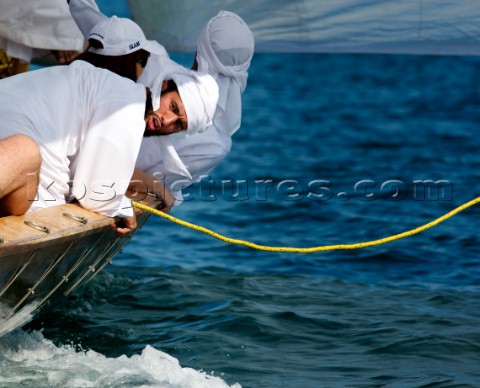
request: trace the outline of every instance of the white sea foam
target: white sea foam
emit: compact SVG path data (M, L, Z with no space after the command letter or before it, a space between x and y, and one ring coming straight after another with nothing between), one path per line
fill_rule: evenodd
M0 338L0 387L21 384L26 384L34 386L65 387L94 387L115 386L130 387L211 388L230 387L219 377L186 367L182 367L177 359L148 345L143 350L141 354L129 357L125 356L114 358L109 358L92 350L86 351L79 350L70 345L56 346L49 340L44 338L41 332L25 332L21 330L17 330ZM233 384L232 388L241 388L240 384Z
M34 318L34 310L38 307L38 303L34 302L28 304L22 308L14 314L7 320L2 322L0 330L0 336L1 336L12 331L16 328L21 326L30 321ZM4 316L9 312L10 307L2 306L0 304L0 316Z

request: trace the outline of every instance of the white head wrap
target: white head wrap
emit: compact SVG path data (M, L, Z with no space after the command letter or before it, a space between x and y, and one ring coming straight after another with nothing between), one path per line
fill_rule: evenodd
M148 71L145 69L139 81L149 87L152 93L152 99L153 109L157 110L160 105L161 91L163 81L171 79L176 83L180 97L184 105L188 121L187 134L190 135L204 131L211 124L216 108L218 100L218 86L214 78L208 74L201 72L196 72L188 69L176 63L168 58L156 56L147 62ZM149 79L145 84L144 82L148 76L154 74L154 78ZM153 68L157 68L156 72Z
M214 117L214 124L230 136L237 131L241 123L241 94L246 87L248 71L254 50L254 37L246 23L236 14L226 11L220 11L217 16L213 17L203 29L197 41L197 56L198 70L207 72L213 76L219 85L219 98L217 110Z
M69 0L69 6L70 12L72 16L83 35L86 41L88 40L90 32L95 25L107 19L107 17L99 11L99 8L94 0Z
M157 110L160 105L161 92L163 81L171 79L176 83L180 97L184 105L188 122L187 131L187 135L203 132L206 128L212 124L212 120L217 106L218 98L218 87L213 77L205 73L189 70L173 61L166 55L154 55L149 58L146 67L138 81L144 85L150 88L152 95L152 101L153 109ZM170 136L160 136L161 153L164 157L164 164L169 171L191 178L190 174L180 159L174 148Z

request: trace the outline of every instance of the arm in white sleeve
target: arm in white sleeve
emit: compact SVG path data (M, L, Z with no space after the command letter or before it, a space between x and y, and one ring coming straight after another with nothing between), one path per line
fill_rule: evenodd
M184 176L167 171L161 159L154 165L145 170L147 174L151 175L164 182L166 188L172 192L176 200L175 205L179 205L183 201L182 190L187 188L209 173L224 160L229 150L216 144L211 144L206 147L195 147L196 154L189 154L189 147L180 151L179 155L183 163L187 166L192 178L191 179ZM207 152L200 152L209 150Z
M84 208L113 217L131 217L133 213L131 202L125 195L133 173L144 130L144 104L134 103L128 105L124 103L116 104L103 104L97 107L95 114L90 123L90 127L80 149L77 166L73 179L73 194Z

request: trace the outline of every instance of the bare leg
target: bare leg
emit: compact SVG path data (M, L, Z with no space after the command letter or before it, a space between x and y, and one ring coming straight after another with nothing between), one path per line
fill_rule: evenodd
M9 215L20 215L25 213L28 209L36 193L38 185L38 175L40 170L41 160L41 154L38 146L30 137L23 135L13 135L0 141L0 216Z

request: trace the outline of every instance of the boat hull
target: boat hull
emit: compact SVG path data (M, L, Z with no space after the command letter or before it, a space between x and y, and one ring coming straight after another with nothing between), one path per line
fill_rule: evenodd
M134 233L124 238L119 238L111 227L113 219L84 209L74 204L67 204L32 212L25 215L0 218L0 258L0 336L26 324L43 310L59 302L80 286L88 282L111 261L116 254L130 241ZM147 221L150 213L136 210L138 229Z

